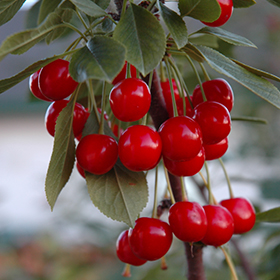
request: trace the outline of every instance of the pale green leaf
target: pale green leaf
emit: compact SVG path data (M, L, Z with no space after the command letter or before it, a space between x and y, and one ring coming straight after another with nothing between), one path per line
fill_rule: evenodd
M2 25L4 24L13 18L14 16L19 10L25 1L26 0L1 0L0 3L0 25Z
M61 191L64 187L68 181L72 172L75 160L75 146L74 135L72 130L73 114L75 103L75 98L73 98L61 112L58 117L56 122L55 131L54 144L45 182L45 189L47 200L52 210Z
M217 1L215 0L179 0L179 6L180 12L182 17L187 16L192 17L201 21L208 22L212 22L216 20L217 20L221 13L221 9Z
M214 48L218 48L219 46L218 42L218 38L208 34L194 34L188 38L189 42L192 44L202 45Z
M47 17L50 13L55 11L55 10L61 2L63 0L43 0L41 3L39 13L38 20L38 24L41 24Z
M104 9L103 9L91 0L70 0L79 10L88 15L95 18L100 17L107 16L107 14Z
M116 27L113 36L113 38L117 40L126 47L126 60L133 65L145 76L157 66L161 60L165 52L166 40L164 30L156 17L151 13L145 9L131 3L130 5Z
M200 52L211 68L222 74L231 78L265 100L280 109L280 93L278 89L271 83L267 80L249 71L231 60L217 51L205 46L196 46L197 50Z
M188 33L186 25L182 18L175 12L167 7L163 4L160 1L158 5L160 13L168 29L178 48L179 49L183 47L187 44L188 40Z
M79 82L82 82L88 79L100 79L106 81L111 82L114 78L120 71L125 61L125 48L117 41L112 38L103 36L95 36L88 42L86 46L81 49L75 54L73 55L69 66L69 70L74 79Z
M262 212L256 214L256 222L264 222L275 223L279 223L280 221L280 207L276 207L278 208L275 208Z

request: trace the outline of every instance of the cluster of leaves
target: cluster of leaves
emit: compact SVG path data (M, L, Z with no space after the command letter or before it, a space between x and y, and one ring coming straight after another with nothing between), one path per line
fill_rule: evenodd
M69 29L77 33L77 39L72 42L68 49L59 54L36 62L14 76L0 81L0 93L4 92L52 61L65 57L70 60L70 72L73 78L81 84L66 108L61 113L57 122L53 151L46 179L46 192L49 204L53 208L59 194L69 179L72 171L75 159L75 143L71 128L74 103L86 94L89 98L94 99L92 82L100 81L111 83L122 68L126 61L135 66L142 76L146 76L157 68L165 55L188 57L200 64L205 63L219 73L236 81L273 105L280 108L280 92L268 79L279 82L280 78L227 57L208 45L209 36L215 39L219 39L236 46L255 47L253 43L245 38L220 28L205 27L193 33L189 34L184 18L189 17L206 22L216 21L220 14L220 8L216 0L178 0L179 14L169 8L161 1L150 1L147 8L134 4L132 0L126 9L122 9L118 15L120 19L116 21L113 14L106 11L111 1L87 0L42 0L35 4L37 13L37 26L10 36L3 41L0 47L0 61L10 54L19 55L24 53L43 40L48 44L64 35ZM146 205L148 197L147 183L144 173L129 172L119 161L114 168L107 174L99 176L90 174L86 176L89 193L93 202L103 213L111 218L125 223L132 226L136 218ZM4 24L14 16L25 1L21 0L7 0L0 3L0 24ZM98 132L98 117L93 112L89 118L83 133L85 135ZM256 3L252 0L241 1L234 0L234 8L246 8ZM107 133L113 136L109 128L105 128ZM167 37L163 25L169 30Z

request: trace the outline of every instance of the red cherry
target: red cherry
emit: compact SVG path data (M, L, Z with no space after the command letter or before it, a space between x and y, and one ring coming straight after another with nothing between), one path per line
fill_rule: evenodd
M121 135L119 139L119 157L122 163L129 169L133 171L141 171L148 170L153 168L157 165L161 158L162 144L161 139L159 135L154 129L147 126L141 125L134 125L127 128Z
M76 167L80 175L84 178L85 178L85 171L84 170L76 160Z
M226 208L219 205L207 205L203 207L206 214L208 224L206 233L204 237L201 241L207 245L211 245L217 247L222 245L228 242L231 238L233 234L234 228L234 223L233 218L230 212Z
M206 160L212 160L220 158L225 154L228 148L228 138L226 138L221 141L215 144L209 145L203 145L204 147Z
M254 208L250 201L244 198L239 197L237 198L233 198L221 201L220 203L223 207L227 208L232 215L234 220L234 233L236 234L240 234L245 233L251 230L253 227L255 223L256 216Z
M225 106L217 102L213 101L207 101L197 105L194 109L194 119L200 126L202 133L203 141L204 145L215 144L219 142L228 136L231 130L231 120L229 112Z
M68 61L62 59L58 59L43 67L39 75L39 87L43 95L52 100L61 100L71 95L76 88L78 84L75 80L72 79L68 70L69 66L69 61Z
M160 127L158 131L162 140L163 149L162 152L163 156L171 160L176 161L185 161L190 159L196 156L199 152L202 146L202 135L201 130L197 122L191 118L186 116L179 116L177 117L173 117L165 121Z
M139 79L135 78L130 78L124 80L120 82L112 88L109 98L112 111L117 119L126 122L131 122L136 121L143 117L148 111L150 107L151 101L151 96L149 88L145 82Z
M185 101L186 111L184 115L184 109L183 98L180 97L178 100L176 100L177 109L178 113L179 116L183 116L185 115L192 118L194 113L193 109L189 101L188 97L184 97L185 99ZM168 115L171 117L174 115Z
M228 111L231 112L234 102L234 97L232 89L230 85L226 80L219 78L220 79L216 79L203 82L202 85L207 101L215 101L222 104L226 107L227 107ZM199 85L197 85L194 90L193 93L192 97L193 105L194 107L203 102L204 102L203 99L201 90Z
M128 237L130 246L133 253L138 257L145 260L153 261L162 258L168 251L172 243L173 237L172 231L170 226L165 222L158 219L153 218L141 217L136 220L134 228L129 230Z
M57 119L59 115L63 108L65 108L69 101L67 100L58 100L60 101L55 101L51 103L46 112L45 117L45 125L50 135L53 136L55 135L55 127ZM74 107L73 124L72 123L74 136L76 137L80 134L81 134L87 119L88 115L86 110L81 104L77 103L76 103Z
M185 242L197 242L201 240L204 236L206 232L207 228L207 220L205 212L202 206L196 202L183 201L177 202L171 206L169 210L169 214L168 218L172 231L177 238Z
M29 88L32 94L39 99L46 101L54 101L50 99L43 95L39 87L39 85L38 78L40 73L42 69L39 69L39 70L32 74L29 79Z
M193 158L189 160L185 161L173 161L165 157L163 157L163 161L165 166L170 173L176 176L192 176L198 173L202 168L204 164L205 160L205 155L204 148L202 148L198 154Z
M219 4L221 9L221 13L218 19L212 22L204 22L202 21L205 25L213 27L217 27L221 26L227 22L231 16L233 11L233 4L232 0L217 0L218 4Z
M118 75L116 76L112 82L113 85L115 85L120 82L126 78L127 62L128 61L126 61L122 69ZM130 63L130 72L131 78L136 78L137 76L137 72L136 68L132 65Z
M139 258L133 253L130 247L128 240L128 230L124 230L119 236L116 242L116 251L118 258L123 262L132 265L136 266L140 266L147 262L148 261Z
M167 80L161 82L161 86L164 99L165 100L166 108L170 117L172 117L174 116L173 111L172 95L170 86L168 78ZM175 79L172 79L173 90L174 92L175 100L177 100L180 98L180 94L178 89L176 83Z
M83 137L77 146L76 153L76 157L78 162L84 170L97 175L101 175L106 173L112 169L116 162L118 157L118 145L116 141L111 137L107 135L99 134L91 134Z

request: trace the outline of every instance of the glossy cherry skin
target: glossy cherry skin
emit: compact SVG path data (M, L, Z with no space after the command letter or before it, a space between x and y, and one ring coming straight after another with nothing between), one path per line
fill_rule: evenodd
M203 145L205 152L205 156L206 160L214 160L220 158L227 152L228 148L228 139L226 136L226 138L219 142L215 144L209 145Z
M115 85L111 90L109 98L110 104L112 111L116 118L122 121L127 122L131 122L136 121L145 116L149 109L151 104L151 94L148 86L143 80L135 78L130 78L122 81Z
M172 94L168 78L167 80L161 82L161 86L163 95L165 102L167 111L170 117L173 117L173 111ZM175 100L177 100L180 98L180 94L178 89L176 83L175 79L172 79L173 90L174 92Z
M199 124L191 118L186 116L180 116L176 117L173 117L165 121L160 127L158 131L162 140L163 148L162 152L163 156L171 160L176 161L185 161L190 159L196 156L199 152L202 146L202 133Z
M202 147L199 153L193 158L189 160L185 161L173 161L165 157L163 157L163 161L165 166L170 173L176 176L192 176L198 173L202 168L204 164L205 160L205 155L204 148Z
M36 97L41 100L48 101L54 101L50 99L43 95L39 87L39 83L38 80L41 69L39 69L39 70L32 74L29 79L29 88L32 94Z
M165 222L158 219L153 218L141 217L136 220L134 228L129 229L128 237L130 246L133 253L138 257L145 260L153 261L162 258L168 251L172 243L173 238L173 234L170 226Z
M119 236L116 242L116 253L118 257L122 262L132 265L136 266L140 266L147 262L148 261L139 258L133 253L130 247L128 240L128 231L130 230L124 230Z
M176 237L182 241L191 243L200 241L204 236L206 232L207 228L207 220L205 212L202 206L196 202L180 201L172 205L169 210L169 214L168 218L172 231Z
M229 134L231 130L231 118L229 112L225 106L220 103L213 101L207 101L197 105L194 109L194 120L198 123L200 127L202 132L203 141L204 145L215 144L221 141L226 138Z
M227 22L230 18L232 14L233 10L233 4L232 0L217 0L218 4L219 4L221 9L221 13L218 19L212 22L203 22L205 25L213 27L217 27L221 26Z
M67 61L62 59L58 59L54 61L43 67L39 75L39 87L43 95L52 100L61 100L66 98L72 94L76 88L78 84L70 75L68 68L69 68L69 61Z
M70 102L67 100L58 100L60 101L55 101L51 103L46 112L45 117L45 125L47 130L51 136L55 136L55 127L57 119L63 108L67 107L65 106ZM77 103L76 103L74 107L73 122L74 123L72 123L74 136L76 137L80 134L81 134L87 119L88 115L86 110L81 104Z
M157 165L161 158L162 144L161 139L159 135L154 129L147 126L141 125L134 125L127 128L121 135L119 139L119 157L122 163L129 169L133 171L141 171L148 170L153 168Z
M236 197L236 198L227 199L220 202L220 203L223 207L227 208L230 213L232 214L234 221L234 234L240 234L245 233L251 230L253 227L255 223L256 216L254 208L250 201L244 198L240 197Z
M118 158L118 145L116 141L111 137L107 135L99 134L91 134L83 137L77 146L76 155L77 161L83 169L87 171L96 175L101 175L106 173L112 169L116 162Z
M230 113L232 109L234 104L234 96L233 91L229 83L225 80L221 78L217 78L219 79L215 79L203 82L202 85L207 101L214 101L218 102L222 104L227 108ZM194 90L193 93L192 97L193 105L194 107L203 102L203 99L201 90L199 85L197 85Z
M203 207L205 211L207 219L207 229L206 233L204 237L201 241L206 245L211 245L217 247L222 245L228 242L231 238L233 234L234 230L234 221L232 216L230 212L224 207L220 205L207 205Z
M115 85L126 78L127 65L127 61L126 61L122 69L117 76L116 76L112 82L113 85ZM137 72L136 68L132 65L130 63L130 72L131 78L136 78L137 76Z

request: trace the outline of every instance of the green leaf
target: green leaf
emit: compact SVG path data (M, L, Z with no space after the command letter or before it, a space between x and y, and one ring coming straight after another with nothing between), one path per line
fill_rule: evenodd
M125 48L117 41L112 38L103 36L94 36L87 44L87 45L74 54L70 62L69 69L71 75L77 82L82 82L88 79L100 79L106 81L111 82L114 78L120 71L125 61Z
M274 208L267 211L261 212L256 214L256 222L264 222L275 223L279 223L280 221L280 207L276 207L278 208Z
M280 77L277 76L267 72L253 67L245 64L234 59L232 59L232 61L244 68L252 73L253 73L261 77L267 78L275 81L280 82Z
M110 0L91 0L94 2L100 7L105 10L107 7L108 9L109 3L110 5Z
M26 21L24 30L25 29L30 29L35 28L39 25L37 25L38 19L37 21L40 7L41 1L37 1L39 2L35 2L35 4L30 8L29 8L27 12L25 21Z
M209 34L215 36L220 39L228 43L235 45L258 48L252 43L252 42L245 38L241 36L230 32L218 27L212 28L214 27L204 27L193 34Z
M275 6L280 7L280 1L278 0L267 0L268 2Z
M218 42L218 38L208 34L195 34L191 36L188 39L191 44L194 44L207 46L213 48L218 48L219 46Z
M72 130L73 114L75 102L76 98L73 98L61 112L58 117L56 122L55 131L54 144L52 153L51 158L48 169L45 184L45 190L47 199L50 206L52 210L61 191L69 180L74 165L75 157L75 146L74 135Z
M247 8L255 4L256 4L255 0L233 0L233 4L234 8ZM271 0L269 1L274 1L272 0Z
M166 40L164 31L160 23L154 15L142 7L132 4L130 5L116 27L113 36L113 38L117 40L126 47L126 60L133 65L145 76L157 66L161 60L165 52Z
M258 76L237 64L217 51L207 47L203 46L196 46L197 50L200 52L211 68L222 74L227 76L233 79L251 91L265 100L280 109L280 93L278 89L271 83L265 79Z
M63 24L61 16L56 13L51 13L45 22L37 28L24 31L12 35L5 40L0 47L0 60L2 60L6 55L11 54L15 54L20 55L28 50L47 36L51 32L55 29L62 26Z
M2 25L4 24L13 18L14 16L19 10L25 1L26 0L1 0L0 3L0 25Z
M104 214L114 220L126 223L129 227L133 227L135 221L140 213L146 205L148 200L148 191L146 179L142 172L132 172L127 169L118 161L112 170L103 175L99 176L92 174L86 173L86 180L90 197L94 205Z
M43 0L40 6L39 14L38 19L38 24L41 24L47 17L50 13L55 11L55 10L58 6L62 0Z
M187 44L184 48L183 50L193 59L199 62L203 62L204 61L204 57L203 56L197 49L193 44Z
M103 9L92 1L90 0L70 0L78 9L88 15L96 18L100 17L107 16L107 14L104 9Z
M168 29L176 44L178 48L179 49L185 46L188 42L188 33L186 25L182 18L175 12L164 5L160 2L158 4L160 13Z
M221 13L221 9L217 1L215 0L179 0L179 6L180 12L182 17L187 16L192 17L201 21L208 22L212 22L218 19Z

